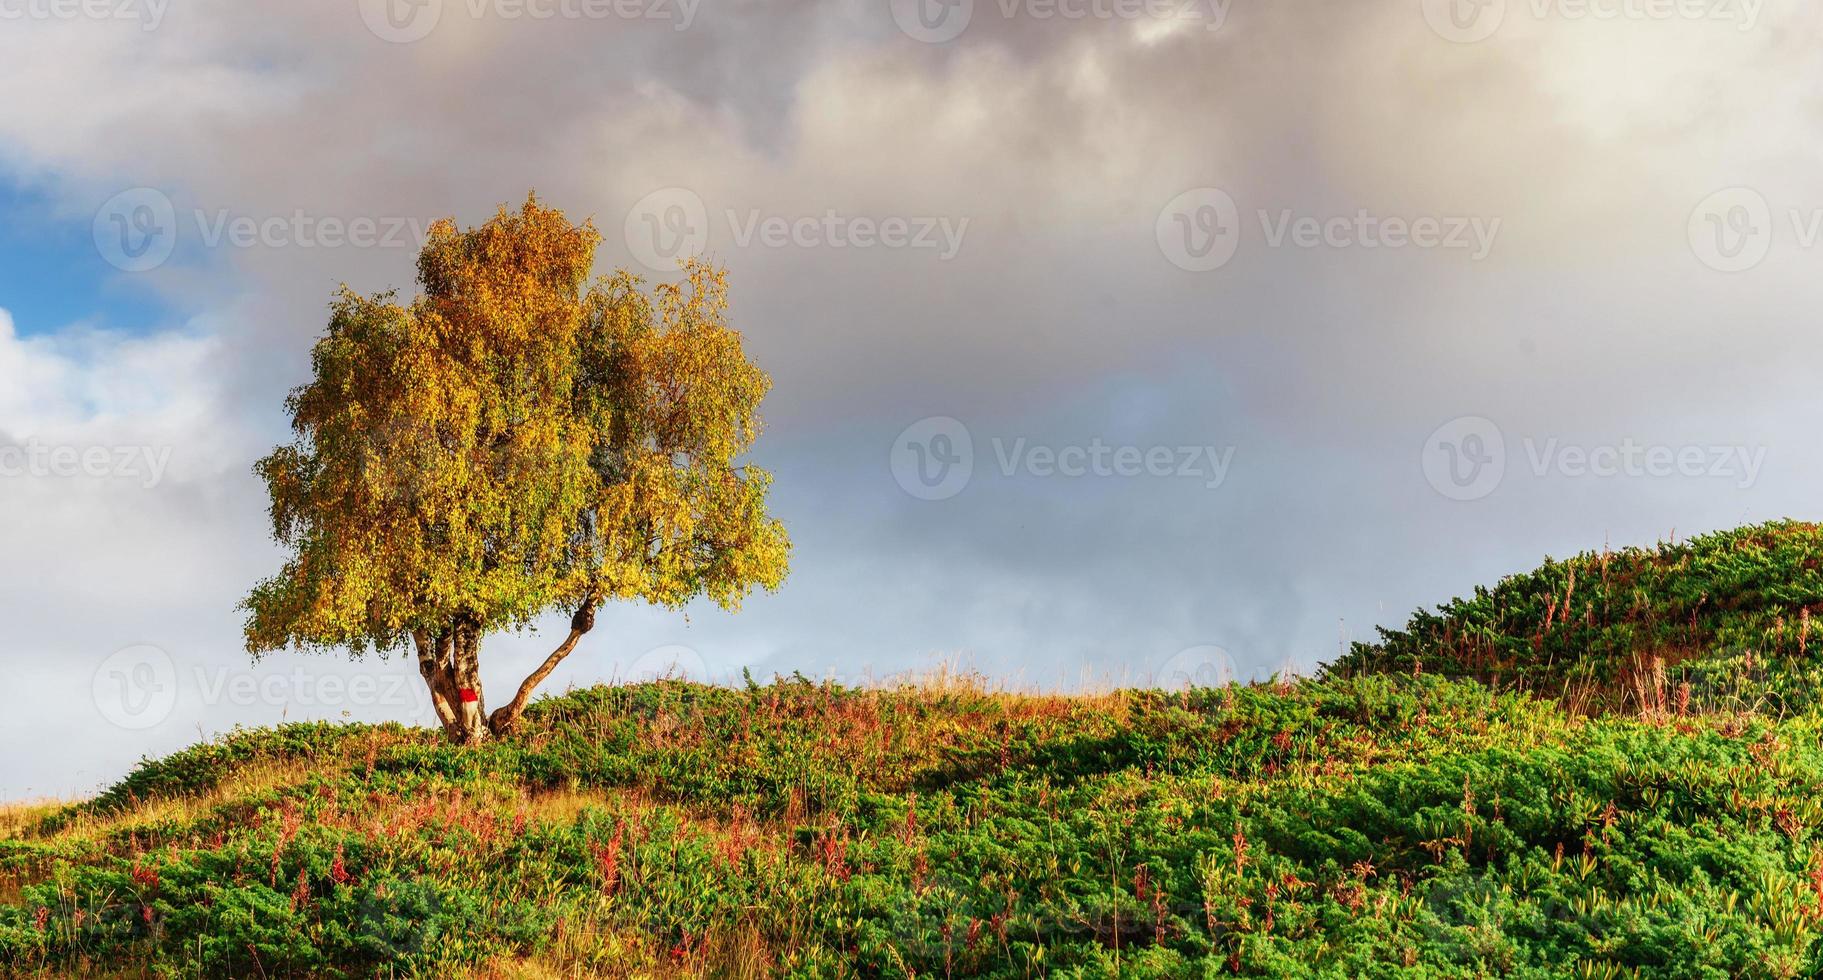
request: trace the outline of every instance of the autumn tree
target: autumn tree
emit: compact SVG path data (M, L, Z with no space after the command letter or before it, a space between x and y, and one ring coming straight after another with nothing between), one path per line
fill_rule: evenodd
M347 650L357 657L414 651L438 718L451 739L470 744L513 729L537 687L592 629L598 605L612 599L640 600L675 608L702 596L732 610L755 586L776 590L786 572L789 544L784 527L765 510L770 475L741 461L759 429L758 408L771 380L744 356L740 335L727 324L725 274L704 264L686 264L680 281L650 288L628 273L592 279L597 232L533 198L516 213L504 209L481 227L461 231L449 220L435 224L417 262L422 296L403 306L392 292L363 297L343 286L312 356L314 377L286 400L295 436L255 466L270 491L272 532L288 554L283 568L245 599L247 645L254 656L279 649ZM572 615L568 636L491 716L478 669L483 638L559 609Z

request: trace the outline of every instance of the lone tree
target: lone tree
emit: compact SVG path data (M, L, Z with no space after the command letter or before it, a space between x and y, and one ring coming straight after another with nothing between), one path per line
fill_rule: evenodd
M274 536L289 554L281 572L257 585L245 601L247 646L254 656L288 647L384 656L413 647L436 712L450 739L469 744L513 730L537 687L593 627L595 610L606 599L640 599L674 608L704 596L731 610L757 585L776 590L784 577L790 545L783 526L765 511L770 475L739 461L759 431L758 408L771 380L744 356L740 335L727 325L725 275L703 264L686 264L681 282L643 291L641 280L626 273L590 280L597 233L591 224L574 225L535 198L466 232L447 220L435 224L417 262L422 297L400 306L391 291L366 298L344 287L333 303L329 330L313 350L314 378L286 400L296 437L255 466L269 488ZM553 609L572 613L568 636L501 707L488 715L478 664L482 639L497 630L521 629Z

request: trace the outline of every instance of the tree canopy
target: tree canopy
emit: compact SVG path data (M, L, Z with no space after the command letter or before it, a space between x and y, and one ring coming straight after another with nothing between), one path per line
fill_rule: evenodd
M533 198L468 231L447 220L434 224L417 264L422 296L402 305L393 292L363 297L344 286L332 305L329 329L312 351L313 377L286 400L296 438L256 464L270 491L273 534L289 553L281 572L257 585L245 602L247 647L256 654L291 647L387 653L415 644L441 720L455 738L478 740L484 715L474 657L481 637L559 609L574 613L568 648L592 626L599 602L632 598L675 608L701 596L732 609L756 586L776 590L786 571L790 541L766 508L770 474L741 460L760 432L759 407L771 380L745 357L740 334L729 326L725 272L701 263L684 264L680 280L650 287L627 272L591 279L598 234L589 222L577 225ZM524 697L491 727L511 728Z

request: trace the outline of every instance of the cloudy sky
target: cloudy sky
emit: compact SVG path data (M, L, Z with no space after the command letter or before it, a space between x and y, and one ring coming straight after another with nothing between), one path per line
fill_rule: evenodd
M430 720L412 665L241 653L239 598L278 563L251 463L285 435L282 394L302 381L334 287L409 289L418 236L438 216L473 224L531 191L604 232L600 262L666 278L680 255L705 252L730 270L736 322L776 384L755 461L776 472L775 506L797 543L790 580L737 615L613 608L548 689L677 669L711 679L793 672L857 680L957 661L1014 686L1056 688L1313 670L1347 641L1545 556L1819 512L1817 263L1823 256L1823 68L1813 54L1823 12L1797 0L872 0L823 4L785 0L0 0L0 621L1 799L91 793L134 763L226 728L308 718ZM542 632L490 640L483 669L495 691L515 683L558 639L556 618Z

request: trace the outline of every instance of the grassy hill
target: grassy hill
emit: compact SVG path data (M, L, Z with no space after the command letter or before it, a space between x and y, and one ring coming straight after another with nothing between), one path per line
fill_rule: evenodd
M1810 976L1823 967L1823 761L1817 720L1734 716L1578 719L1541 700L1421 674L1171 693L1129 691L1083 698L996 695L958 686L868 692L793 681L740 691L670 683L579 692L540 705L524 738L469 752L404 727L305 725L246 732L146 765L90 804L8 812L0 845L0 958L15 974L229 976L1304 976Z
M1355 649L1322 680L1176 692L1130 691L1075 697L991 693L962 678L876 691L789 680L732 689L673 682L580 691L535 705L520 736L475 750L449 747L436 733L396 726L306 724L243 732L150 762L91 802L0 809L0 974L21 976L1204 977L1800 977L1823 972L1823 712L1813 711L1809 618L1823 542L1815 525L1773 524L1655 549L1581 555L1502 582Z
M1812 614L1823 613L1823 525L1786 521L1703 535L1680 544L1583 553L1504 580L1428 612L1420 610L1403 630L1381 630L1379 643L1359 644L1330 668L1333 673L1422 672L1471 677L1493 685L1538 691L1581 706L1663 711L1680 697L1702 708L1786 710L1810 708L1823 679L1816 669L1823 622L1812 624Z

